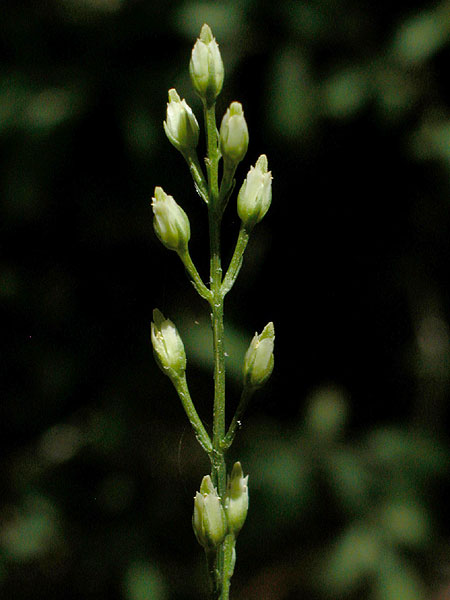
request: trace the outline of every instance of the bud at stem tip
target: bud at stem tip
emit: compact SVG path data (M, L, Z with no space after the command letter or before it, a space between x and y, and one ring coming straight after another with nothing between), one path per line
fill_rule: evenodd
M224 68L218 45L208 25L204 24L201 30L200 35L195 44L192 51L189 69L192 83L195 90L208 104L212 104L220 92L222 88L224 76Z

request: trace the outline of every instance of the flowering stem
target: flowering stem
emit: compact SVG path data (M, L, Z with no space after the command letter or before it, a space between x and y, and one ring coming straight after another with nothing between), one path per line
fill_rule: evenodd
M242 223L231 260L224 277L221 260L221 226L223 214L235 186L234 172L248 150L248 130L241 103L233 101L222 119L219 133L216 126L215 103L223 85L224 70L219 48L208 25L204 24L192 51L189 70L193 87L203 101L206 142L206 176L198 157L199 125L191 109L172 87L170 91L164 130L170 142L183 156L188 165L197 192L208 207L210 258L209 282L204 283L191 258L188 247L191 233L189 219L180 205L160 187L156 187L152 203L155 233L165 246L178 254L197 292L210 305L213 340L214 382L213 423L211 436L206 430L191 399L185 374L186 356L182 340L174 324L155 308L151 328L152 342L156 360L175 387L198 441L210 458L212 475L205 475L194 499L193 529L199 543L205 550L213 600L229 600L230 580L234 572L236 538L247 516L248 504L248 476L244 477L240 462L236 462L227 481L225 454L231 445L253 392L267 381L273 368L274 326L270 322L259 335L255 334L245 356L243 368L244 386L238 408L226 432L225 390L224 299L236 281L253 226L263 218L271 202L271 176L265 154L260 156L255 166L250 169L237 197L237 211ZM219 162L223 158L222 180L219 188Z

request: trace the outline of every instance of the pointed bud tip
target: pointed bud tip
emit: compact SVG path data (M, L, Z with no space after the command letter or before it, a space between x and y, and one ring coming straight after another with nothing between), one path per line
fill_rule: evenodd
M260 340L268 338L274 338L275 336L274 326L273 322L269 322L264 328L261 334L260 335Z
M204 23L202 27L200 32L199 39L205 43L207 43L211 42L214 38L212 31L208 24Z
M153 321L157 328L158 327L159 328L162 323L165 319L164 315L162 313L159 309L155 308L154 310L153 308Z
M168 92L168 96L169 102L173 101L178 102L180 101L180 97L175 88L171 88Z
M258 159L255 165L255 167L260 169L263 172L268 172L268 160L266 155L262 154Z
M200 487L200 493L204 495L215 492L215 489L212 482L210 475L207 475L203 477Z
M230 113L230 115L243 115L243 108L241 103L237 101L233 101L230 105L229 109Z
M165 193L162 187L158 186L156 186L154 192L153 200L160 199L161 195L165 195Z

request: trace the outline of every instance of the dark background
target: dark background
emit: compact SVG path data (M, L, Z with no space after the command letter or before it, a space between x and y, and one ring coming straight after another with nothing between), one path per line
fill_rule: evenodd
M158 307L177 324L188 352L188 382L202 418L210 426L212 386L207 309L192 288L176 255L162 247L153 233L150 201L156 184L175 197L191 217L191 253L203 277L207 279L208 251L205 208L195 193L186 166L163 132L168 88L175 87L201 118L201 106L191 87L188 73L189 53L203 23L208 21L220 45L227 75L217 106L218 124L231 100L242 101L250 133L249 152L237 172L237 187L260 154L266 152L273 175L273 203L267 216L254 230L239 279L226 301L229 417L239 397L241 360L253 334L273 319L276 330L276 366L270 382L256 396L228 458L241 461L250 478L250 513L238 542L232 597L249 599L426 600L450 579L448 444L450 364L450 235L449 4L418 2L374 3L345 0L208 2L137 0L49 0L41 2L2 3L0 40L1 382L0 423L0 592L4 600L155 600L207 598L203 553L191 530L192 498L209 466L193 437L173 388L154 363L150 340L151 309ZM223 227L224 261L230 256L239 224L232 198Z

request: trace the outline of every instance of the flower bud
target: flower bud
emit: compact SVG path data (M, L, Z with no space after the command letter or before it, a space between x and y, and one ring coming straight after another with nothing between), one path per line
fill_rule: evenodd
M196 117L184 99L182 101L174 88L168 91L169 102L167 104L167 112L166 121L164 121L164 129L169 141L173 144L175 148L181 152L186 152L190 150L194 150L197 146L199 138L199 126Z
M263 330L261 334L255 334L246 353L244 360L244 384L254 388L260 388L268 379L272 372L274 364L274 357L273 353L275 336L274 331L274 326L271 321Z
M244 477L240 462L236 462L233 467L231 474L229 478L225 498L225 512L227 519L228 526L230 531L237 535L242 527L247 516L249 500L248 495L248 475Z
M238 215L246 228L250 229L263 218L270 206L272 197L272 177L271 172L267 170L268 166L267 157L261 154L255 166L250 168L246 178L243 183L238 195L237 204Z
M179 251L186 248L190 238L190 227L189 220L185 212L176 202L173 197L166 194L161 187L156 187L152 205L154 216L154 229L156 234L162 243L169 249Z
M249 139L248 128L244 116L242 106L239 102L233 102L227 110L222 120L220 128L219 141L220 150L225 162L237 165L244 157L247 151Z
M163 314L158 309L154 309L153 314L154 321L151 324L151 337L155 359L162 370L166 374L171 378L178 377L182 377L186 368L186 356L184 346L181 338L175 326L171 320L165 318Z
M194 531L198 541L204 548L212 549L221 544L225 537L227 531L227 527L225 515L220 499L209 475L203 477L200 489L196 494L194 500L194 509L192 522Z
M219 94L222 88L224 76L224 67L218 45L209 26L204 24L201 30L200 35L195 44L192 51L189 69L192 83L194 88L199 95L209 103L212 103Z

